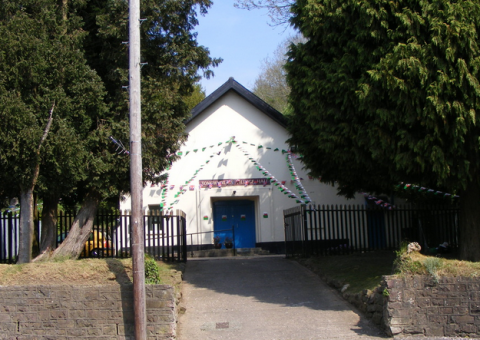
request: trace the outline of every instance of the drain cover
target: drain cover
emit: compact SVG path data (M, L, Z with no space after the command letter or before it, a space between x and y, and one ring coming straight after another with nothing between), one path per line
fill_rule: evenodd
M228 329L229 327L229 322L219 322L221 323L216 323L216 329Z

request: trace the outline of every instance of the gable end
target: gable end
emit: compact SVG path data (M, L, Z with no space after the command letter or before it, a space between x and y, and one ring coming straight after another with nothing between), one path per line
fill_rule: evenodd
M240 84L231 77L231 78L196 106L192 109L190 118L185 121L186 125L202 112L210 106L228 92L230 91L234 91L243 98L266 115L275 121L284 128L286 127L286 119L281 113L269 105Z

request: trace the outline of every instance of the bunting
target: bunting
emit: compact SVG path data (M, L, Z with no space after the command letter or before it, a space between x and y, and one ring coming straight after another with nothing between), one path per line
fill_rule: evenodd
M234 144L238 147L251 162L255 165L257 170L264 176L269 178L271 183L278 188L278 190L291 199L295 199L296 203L303 204L311 203L311 200L301 182L302 178L299 178L292 161L292 153L288 150L282 149L281 153L286 155L286 160L291 176L291 183L294 184L298 194L293 193L286 185L286 180L280 181L273 176L266 168L261 165L259 161L250 156L247 150L243 149L243 145L256 147L258 151L260 149L276 152L280 152L280 148L265 147L260 144L249 143L244 141L240 144L236 141L235 137L232 137L224 143L222 142L217 143L217 147L220 147L220 150L214 150L209 154L209 158L213 158L220 155L223 148L229 145ZM190 184L211 160L207 159L193 174L190 179L184 182L185 187L182 185L174 195L175 200L167 206L167 198L170 190L172 192L176 185L169 185L167 172L167 178L161 186L161 209L172 209L174 205L178 203L183 195L188 191L195 191L195 186ZM191 150L195 154L199 151L203 152L209 148L214 148L215 144L207 147L197 148ZM179 156L187 157L190 152L189 149L184 151L175 153ZM213 185L209 185L204 189L211 189ZM245 186L249 186L249 181L245 181ZM222 188L221 184L217 184L218 189ZM201 184L198 189L202 189Z
M455 198L459 198L459 196L457 195L453 195L449 193L444 193L444 192L416 185L401 183L397 185L397 188L401 189L403 186L403 189L408 190L416 190L419 192L424 192L434 194L432 195L442 196L445 198L450 198L448 197Z

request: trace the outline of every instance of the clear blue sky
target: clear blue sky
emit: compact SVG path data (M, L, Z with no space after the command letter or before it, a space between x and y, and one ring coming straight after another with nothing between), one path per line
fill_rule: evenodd
M224 59L220 66L213 69L216 76L208 80L203 78L201 83L208 96L231 77L247 88L251 90L257 77L261 71L262 61L269 56L273 58L273 53L280 43L289 37L294 35L294 31L291 27L285 26L273 27L269 26L270 21L266 10L242 10L234 7L235 0L215 0L205 16L198 15L199 23L196 29L198 33L197 39L200 44L208 48L212 57L220 57Z

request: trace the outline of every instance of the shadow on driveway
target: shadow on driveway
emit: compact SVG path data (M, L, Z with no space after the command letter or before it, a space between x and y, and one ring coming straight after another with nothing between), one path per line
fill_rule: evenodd
M334 290L326 285L318 276L294 261L288 260L281 256L246 257L193 259L188 260L184 277L183 296L183 304L187 312L179 317L178 340L200 339L325 339L378 339L386 337L375 325L361 315Z

